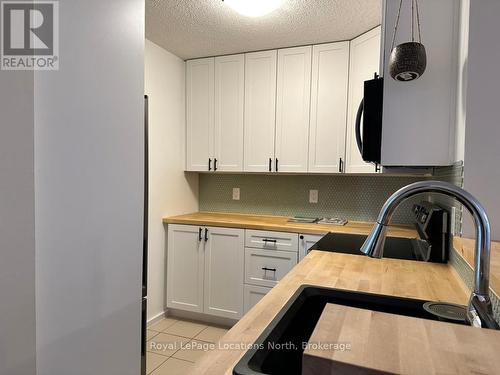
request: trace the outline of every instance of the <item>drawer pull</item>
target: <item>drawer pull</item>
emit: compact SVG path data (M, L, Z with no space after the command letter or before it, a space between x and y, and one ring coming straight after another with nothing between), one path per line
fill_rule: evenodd
M199 236L198 237L199 241L202 241L202 228L199 228Z
M268 242L276 244L277 242L277 240L275 239L263 239L263 241L267 243Z
M208 240L208 230L209 229L205 228L205 232L204 239L206 243Z
M277 271L276 268L272 268L262 267L262 270L266 271L270 271L275 272Z

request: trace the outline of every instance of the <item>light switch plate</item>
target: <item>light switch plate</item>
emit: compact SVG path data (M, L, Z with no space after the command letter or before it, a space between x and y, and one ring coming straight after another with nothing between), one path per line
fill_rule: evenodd
M233 188L232 195L232 199L235 200L240 200L240 188Z
M314 204L318 203L318 190L309 190L309 203L314 203Z

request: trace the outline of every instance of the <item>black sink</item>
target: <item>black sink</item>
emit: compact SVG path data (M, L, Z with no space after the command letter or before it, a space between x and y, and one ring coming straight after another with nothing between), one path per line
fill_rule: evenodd
M303 343L307 343L319 319L326 304L330 303L401 315L433 320L443 320L423 309L423 304L428 301L404 298L318 287L305 285L300 287L256 341L252 349L248 350L233 370L233 374L244 375L266 374L270 375L279 374L301 374L303 349L302 348ZM466 321L458 322L453 323L466 324ZM282 348L276 350L277 346Z

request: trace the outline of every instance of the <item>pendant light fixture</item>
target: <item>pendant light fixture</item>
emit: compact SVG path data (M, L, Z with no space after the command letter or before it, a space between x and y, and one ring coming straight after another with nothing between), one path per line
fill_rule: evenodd
M395 41L400 19L403 0L400 0L399 9L392 39L391 52L389 64L389 71L392 78L398 81L410 81L420 78L425 71L427 63L427 59L425 46L421 42L421 30L419 9L418 4L418 0L411 0L411 41L400 44L395 47ZM415 23L418 31L418 41L415 41Z

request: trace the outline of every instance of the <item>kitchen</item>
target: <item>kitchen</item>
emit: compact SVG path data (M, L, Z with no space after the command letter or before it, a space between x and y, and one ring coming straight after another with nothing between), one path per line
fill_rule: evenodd
M274 349L276 344L288 345L293 339L280 339L275 332L273 341L256 333L269 332L292 302L303 284L448 303L453 305L434 305L434 309L449 310L468 303L464 288L472 287L473 247L463 245L460 236L475 229L470 222L462 224L468 214L455 200L430 192L409 198L395 211L391 222L401 224L390 228L383 259L393 258L386 264L365 264L366 259L352 259L362 246L386 200L392 193L409 184L437 180L461 187L467 184L464 101L468 50L468 4L454 1L436 3L404 1L362 2L362 17L353 1L324 10L332 29L357 29L338 37L323 24L324 18L303 23L294 34L278 19L284 14L301 17L302 5L286 4L263 17L247 18L232 11L230 1L211 9L209 5L183 9L165 5L147 13L147 34L152 51L162 47L186 60L186 117L185 154L183 178L195 193L198 206L170 212L161 216L163 229L156 218L155 225L165 231L166 256L153 267L166 279L158 329L152 316L149 345L176 339L175 324L195 323L192 334L177 332L194 343L203 342L197 329L219 329L220 343L211 348L195 349L182 347L167 359L158 351L149 352L152 374L192 370L196 373L319 373L321 361L332 360L325 372L342 367L332 359L340 355L334 350L304 354L301 350L295 351L301 359L275 353L292 351ZM427 55L427 67L420 78L403 83L391 77L390 55L396 45L421 35ZM376 361L356 358L361 366L394 373L421 373L423 368L440 368L431 361L410 367L387 362L371 368ZM371 95L364 86L365 112L359 122L359 109L365 80L377 84L376 73L384 76L383 87ZM273 344L273 350L228 350L223 344ZM274 22L284 29L274 35L244 28L253 21L264 29ZM310 249L347 253L345 262L310 253ZM326 31L312 43L303 42L309 29ZM196 22L198 12L212 15L194 27L183 12L189 13ZM382 123L379 133L359 130L364 117L372 120L363 122L364 128ZM146 58L146 91L151 101L155 93L148 93L148 74L157 79ZM210 31L207 40L196 40L197 30ZM305 316L316 323L322 314L309 311ZM429 264L408 266L408 259L426 260ZM405 272L408 279L390 270L382 271L390 265ZM313 325L301 340L307 342L313 332ZM368 305L344 303L348 305L375 310ZM232 26L232 38L221 36ZM212 17L220 17L217 24L208 26ZM464 312L458 307L455 311L463 321ZM384 308L382 311L413 315ZM183 32L172 31L183 23ZM383 105L382 115L373 107ZM400 361L412 361L401 353ZM323 277L310 275L312 268ZM332 304L340 300L325 296ZM444 372L456 372L454 365ZM266 38L257 45L258 36ZM279 39L285 33L290 40Z
M136 0L97 2L57 2L59 62L55 71L0 71L3 119L17 127L2 127L2 230L1 295L12 303L0 307L0 374L161 374L498 373L500 306L500 214L496 184L500 183L497 115L499 5L493 0L324 0L313 2L294 0L216 0L204 1Z

